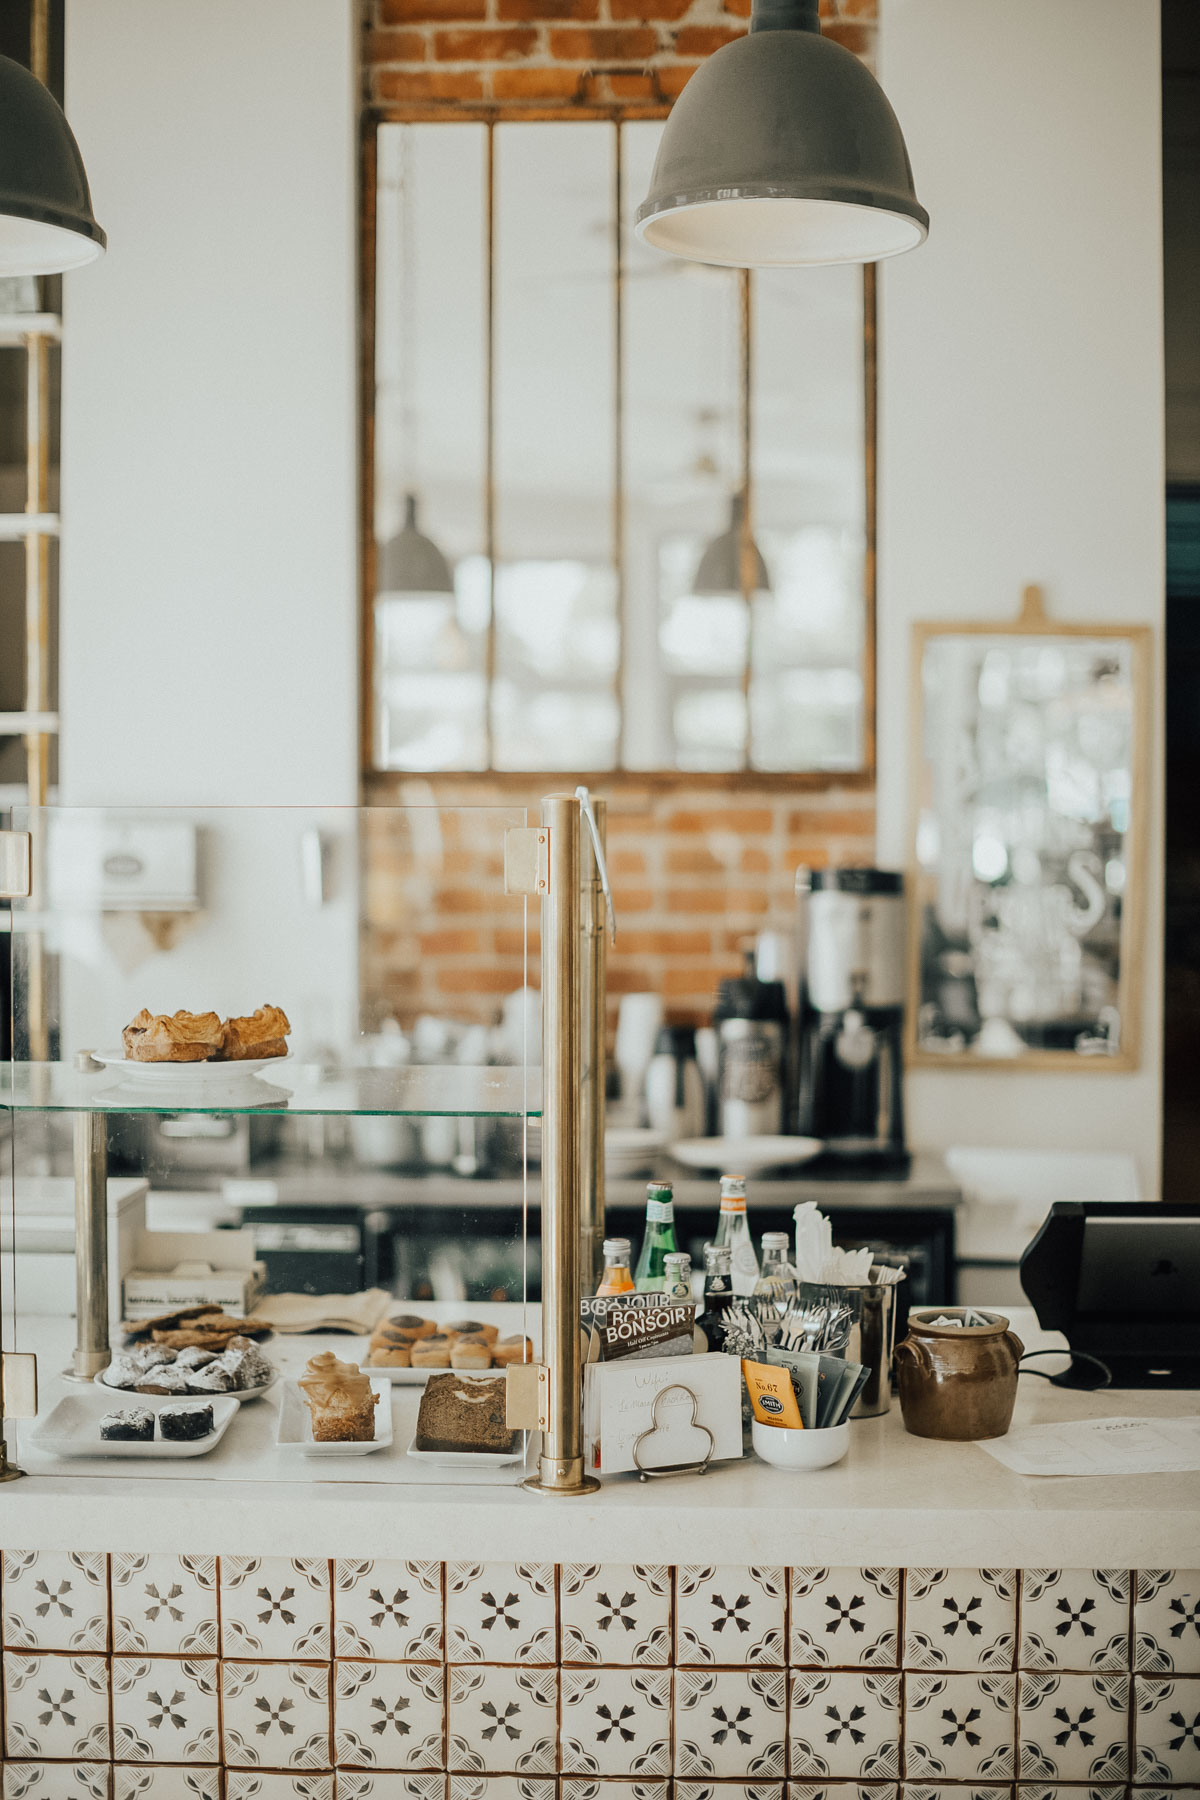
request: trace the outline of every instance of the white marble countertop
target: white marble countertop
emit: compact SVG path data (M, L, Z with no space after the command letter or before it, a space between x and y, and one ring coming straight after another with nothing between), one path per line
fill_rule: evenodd
M297 1457L274 1446L277 1400L271 1396L243 1408L213 1456L172 1466L122 1463L64 1463L29 1450L26 1427L9 1427L28 1478L0 1487L0 1543L9 1548L141 1550L310 1556L403 1556L421 1559L688 1561L854 1566L1178 1566L1195 1560L1200 1474L1038 1479L1014 1475L975 1445L932 1442L906 1434L896 1402L888 1416L853 1423L849 1457L831 1470L789 1475L753 1458L713 1467L706 1475L644 1483L626 1476L608 1480L597 1495L555 1500L523 1492L503 1471L452 1483L404 1456L416 1410L418 1390L393 1390L395 1448L342 1465ZM1068 1393L1030 1376L1021 1380L1016 1424L1120 1415L1176 1416L1200 1411L1197 1395L1136 1392ZM65 1364L72 1326L65 1320L24 1321L19 1346L41 1351L44 1412L64 1389L46 1373ZM310 1337L272 1340L272 1359L295 1374L318 1345ZM1015 1308L1012 1323L1031 1347L1054 1342ZM420 1310L450 1316L464 1306L423 1304ZM354 1340L328 1340L346 1357ZM469 1308L490 1317L519 1309Z

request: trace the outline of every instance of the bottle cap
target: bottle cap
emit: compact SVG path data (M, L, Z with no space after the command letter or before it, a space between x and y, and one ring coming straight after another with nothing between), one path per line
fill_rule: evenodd
M789 1235L785 1232L768 1231L763 1233L761 1241L763 1249L779 1249L786 1250L789 1246Z
M603 1243L603 1254L606 1261L612 1261L622 1256L628 1261L631 1251L631 1239L624 1237L606 1238Z
M673 1252L665 1254L664 1263L666 1267L686 1265L690 1267L691 1255L687 1252Z
M720 1245L706 1244L704 1250L706 1271L710 1273L718 1273L729 1274L731 1270L731 1247L727 1245Z
M646 1192L649 1200L671 1200L673 1196L673 1188L670 1183L652 1182L647 1184Z

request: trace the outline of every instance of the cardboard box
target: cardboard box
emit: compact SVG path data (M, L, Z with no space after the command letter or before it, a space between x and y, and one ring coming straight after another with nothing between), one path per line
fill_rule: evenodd
M124 1317L133 1322L181 1307L211 1303L236 1316L248 1315L266 1288L266 1265L255 1260L252 1234L245 1230L202 1232L141 1232L137 1266L126 1274L123 1285Z

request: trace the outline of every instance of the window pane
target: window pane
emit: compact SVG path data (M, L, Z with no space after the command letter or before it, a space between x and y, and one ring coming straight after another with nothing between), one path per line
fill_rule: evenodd
M746 712L740 686L746 638L746 612L739 599L693 596L693 581L706 543L728 526L731 499L739 480L738 276L736 272L670 260L641 244L632 230L636 210L647 191L663 123L646 121L622 125L622 204L624 261L626 653L624 749L629 768L731 769L743 766Z
M378 546L375 621L376 758L380 767L419 769L481 768L486 762L485 665L491 590L485 551L486 317L486 128L476 125L384 124L378 132L375 513ZM396 552L409 494L417 503L417 527L439 550L453 570L452 594L411 588L412 557Z
M502 124L495 129L496 579L496 676L493 700L494 762L498 768L605 768L616 762L619 720L615 688L619 652L614 555L614 338L615 278L614 221L615 131L608 123Z
M753 280L753 423L754 533L769 570L771 590L756 597L752 614L751 763L762 770L844 769L862 766L864 731L864 438L862 273L857 267L835 266L809 269L756 271Z

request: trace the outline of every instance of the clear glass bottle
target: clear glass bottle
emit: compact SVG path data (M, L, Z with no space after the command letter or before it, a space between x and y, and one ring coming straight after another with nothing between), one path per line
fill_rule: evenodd
M631 1242L627 1237L605 1239L603 1245L604 1269L601 1281L597 1289L597 1295L617 1295L634 1292L634 1282L631 1270Z
M691 1255L686 1252L673 1252L664 1257L665 1273L664 1290L668 1299L673 1302L687 1302L691 1300Z
M678 1250L674 1226L673 1205L673 1190L670 1184L650 1183L647 1187L646 1228L635 1272L636 1291L657 1293L663 1291L665 1283L665 1256Z
M710 1352L720 1352L724 1348L726 1324L725 1317L734 1299L730 1268L730 1253L728 1247L709 1244L705 1246L704 1310L699 1324L707 1339Z
M755 1295L768 1297L781 1304L794 1296L796 1288L796 1271L789 1259L790 1240L787 1232L764 1232L762 1239L762 1259L761 1272L755 1290Z
M734 1294L741 1296L753 1295L759 1278L759 1266L748 1224L746 1212L746 1182L744 1176L726 1175L720 1179L720 1210L717 1233L714 1242L717 1247L728 1247L731 1254L731 1274Z

